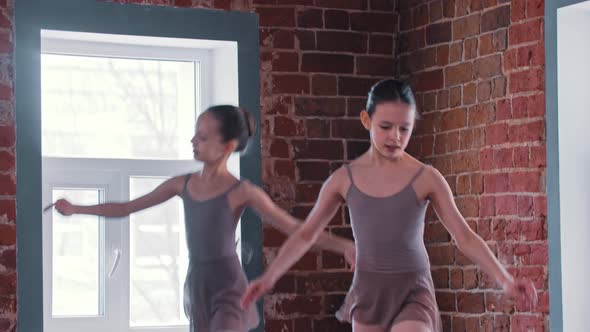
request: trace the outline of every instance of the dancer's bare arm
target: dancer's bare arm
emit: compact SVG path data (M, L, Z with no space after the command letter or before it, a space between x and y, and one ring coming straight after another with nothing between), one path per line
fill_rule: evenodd
M262 277L251 283L242 300L242 305L246 307L270 290L279 278L305 254L316 241L326 226L340 207L342 202L341 187L343 182L346 177L345 170L341 168L334 173L331 177L326 180L321 189L317 200L313 208L305 222L292 234L281 248L277 256L270 265Z
M302 224L299 220L293 217L274 203L268 195L259 187L248 182L244 182L243 187L243 192L246 199L246 205L250 206L260 215L264 222L268 222L272 226L283 233L287 235L293 234ZM344 255L350 264L354 266L354 242L337 236L333 236L326 232L321 232L314 247L330 251Z
M58 212L64 215L81 214L86 214L117 218L126 216L130 214L159 204L168 200L176 195L180 194L184 185L184 176L179 176L167 180L149 193L136 199L126 202L121 202L107 203L89 206L75 205L64 199L60 199L44 209L47 210L53 205Z
M460 251L482 268L485 272L493 277L511 296L524 298L529 306L536 304L536 292L530 281L521 279L515 280L511 274L506 270L494 255L482 238L471 229L459 211L455 203L450 187L442 175L435 169L429 167L426 173L430 184L431 189L429 195L432 201L434 207L440 219L455 241Z

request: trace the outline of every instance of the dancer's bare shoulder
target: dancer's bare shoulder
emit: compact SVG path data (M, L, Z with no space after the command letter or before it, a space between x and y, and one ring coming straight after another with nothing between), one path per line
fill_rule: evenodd
M348 174L347 165L343 165L334 171L328 178L324 183L321 190L325 194L330 195L334 195L338 196L338 200L345 201L346 193L350 184L350 179Z

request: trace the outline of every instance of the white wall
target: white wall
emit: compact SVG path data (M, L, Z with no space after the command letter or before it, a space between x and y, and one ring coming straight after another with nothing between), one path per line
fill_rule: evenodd
M211 62L213 70L212 84L213 88L211 98L211 105L227 104L239 106L238 71L237 42L226 41L218 43L220 44L211 50ZM239 176L239 155L235 153L228 159L228 168L230 172L236 176Z
M590 319L590 243L590 1L581 4L562 8L558 10L557 34L558 38L558 107L560 204L562 283L564 331L578 332L589 331L588 323Z
M214 71L213 83L214 85L214 92L212 98L212 104L226 104L239 105L238 76L238 69L237 46L237 42L225 42L220 46L212 50L212 59Z

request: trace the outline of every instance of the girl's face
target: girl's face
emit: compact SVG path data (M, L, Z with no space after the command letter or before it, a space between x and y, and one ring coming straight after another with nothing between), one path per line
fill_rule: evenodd
M193 147L193 152L195 160L206 162L213 162L226 157L233 151L232 146L236 142L223 142L222 136L219 130L219 121L209 112L205 112L201 114L197 120L195 134L191 140Z
M365 110L361 114L361 120L365 128L370 131L371 144L380 155L388 159L394 160L401 158L407 146L415 123L415 111L413 106L400 102L384 102L376 105L372 118Z

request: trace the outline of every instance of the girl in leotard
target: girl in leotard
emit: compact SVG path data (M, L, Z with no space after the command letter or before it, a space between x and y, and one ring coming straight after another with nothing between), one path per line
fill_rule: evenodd
M267 222L286 234L293 233L299 225L298 221L274 204L264 191L247 181L240 181L229 173L226 166L228 158L233 151L243 151L254 130L254 123L249 113L234 106L223 105L211 107L199 116L192 142L195 159L203 162L203 169L198 172L171 178L146 195L128 202L83 206L74 205L63 199L53 204L62 215L89 214L110 217L122 217L161 203L175 196L180 196L184 203L186 235L190 260L185 285L185 311L190 320L190 332L244 332L259 325L259 317L253 303L244 310L240 307L240 299L247 286L247 280L235 250L235 233L237 222L246 206L251 207ZM320 248L343 254L350 264L354 266L354 245L351 241L322 234L318 243Z
M361 114L362 125L370 132L371 145L367 152L334 172L324 183L316 203L302 227L289 238L263 276L251 283L243 298L243 305L247 305L272 288L278 278L308 250L343 202L348 205L356 247L356 267L351 287L337 316L340 320L352 322L354 332L400 331L417 332L442 330L427 253L423 239L424 221L427 205L431 202L442 222L454 239L459 249L499 283L507 295L534 306L537 293L529 280L514 278L499 262L482 239L467 224L457 209L449 186L442 175L434 168L423 164L405 152L418 114L411 89L405 82L389 79L375 84L369 94L366 109Z

